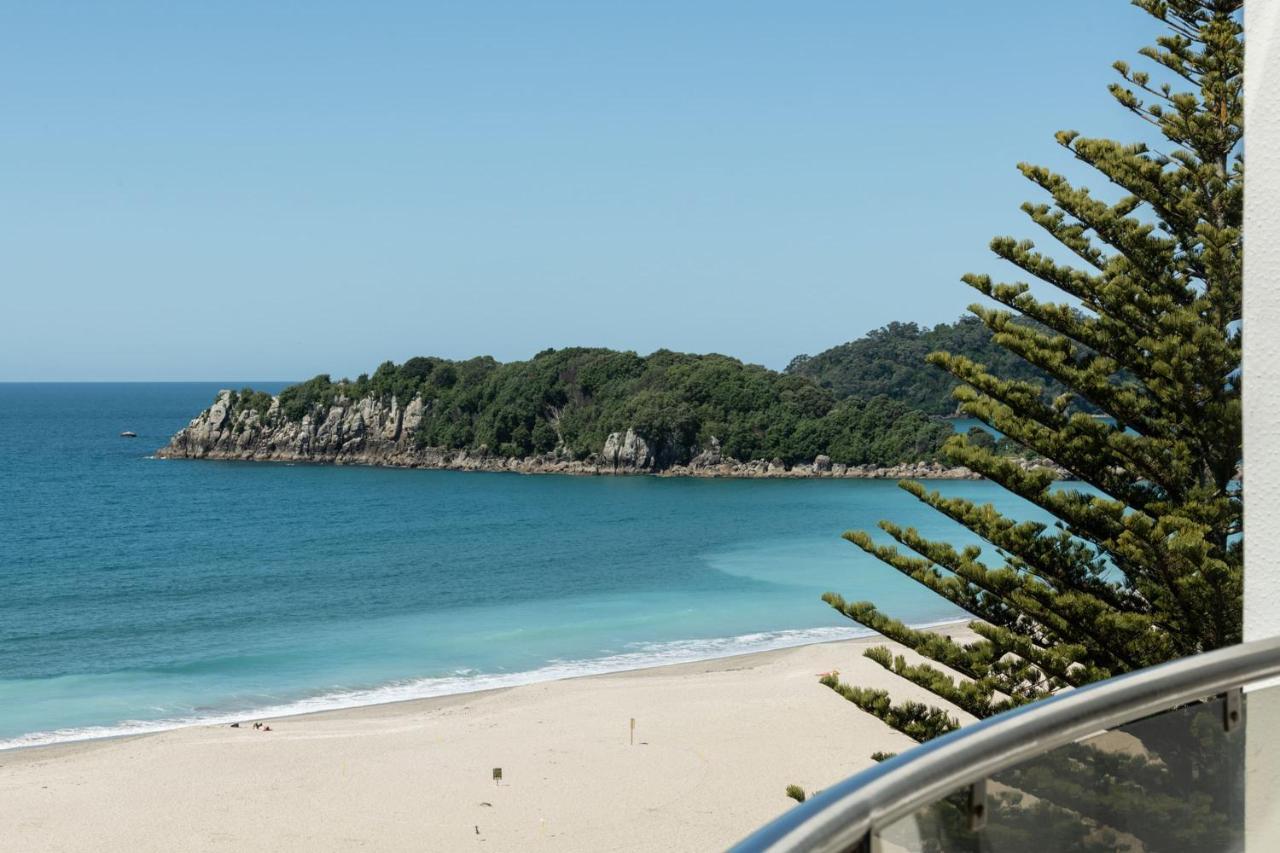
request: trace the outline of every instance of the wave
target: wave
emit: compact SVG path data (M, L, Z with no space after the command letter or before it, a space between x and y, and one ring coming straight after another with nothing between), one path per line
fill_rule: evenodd
M243 709L150 720L126 720L114 724L33 732L8 739L0 739L0 750L48 745L76 741L146 734L199 725L218 725L469 693L577 677L622 672L667 665L718 659L744 654L872 636L873 631L841 626L753 633L730 637L630 644L627 651L596 658L551 661L539 668L513 673L481 673L465 669L448 676L396 681L372 688L329 692L288 702ZM925 628L954 623L955 619L915 626Z

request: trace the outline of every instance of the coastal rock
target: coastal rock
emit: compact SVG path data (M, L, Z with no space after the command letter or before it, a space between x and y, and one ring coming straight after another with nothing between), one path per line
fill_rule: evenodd
M425 406L420 396L415 396L406 407L403 417L402 428L402 437L411 436L415 433L425 413Z
M403 411L399 406L397 398L393 396L391 402L390 410L387 418L382 428L382 437L384 441L394 442L399 439L403 418Z
M690 468L699 469L712 468L721 465L723 461L720 442L716 437L712 436L706 449L697 454L689 463Z
M608 435L600 456L602 464L615 470L624 468L637 469L650 469L653 465L653 456L647 443L630 428L624 434L615 432Z

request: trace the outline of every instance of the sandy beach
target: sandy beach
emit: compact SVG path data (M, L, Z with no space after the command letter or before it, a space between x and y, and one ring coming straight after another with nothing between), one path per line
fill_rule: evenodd
M0 752L0 849L19 851L134 851L497 850L640 851L721 849L794 805L783 793L789 782L818 790L870 765L872 751L906 749L912 742L818 683L817 674L836 668L852 684L891 687L895 699L933 698L861 656L864 647L885 642L878 638L807 646L703 662L535 684L501 690L270 720L271 732L211 725L135 737ZM636 718L634 745L630 742L630 719ZM495 767L502 767L502 782L492 780Z

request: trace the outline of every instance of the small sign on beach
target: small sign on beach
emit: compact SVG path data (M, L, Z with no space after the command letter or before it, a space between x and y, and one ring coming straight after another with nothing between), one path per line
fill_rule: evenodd
M501 783L503 777L503 773L502 768L498 767L494 767L492 771L492 776L495 784Z

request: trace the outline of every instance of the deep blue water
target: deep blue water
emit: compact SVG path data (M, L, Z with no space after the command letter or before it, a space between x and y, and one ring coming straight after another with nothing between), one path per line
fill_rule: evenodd
M162 460L150 454L212 400L218 384L0 384L0 747L172 726L186 722L376 702L739 652L853 635L858 629L818 600L825 589L873 601L912 624L960 617L953 607L840 539L840 532L888 517L932 535L971 542L964 532L885 481L723 481L620 477L593 478ZM944 491L969 494L1029 516L1029 508L986 482L938 483Z

